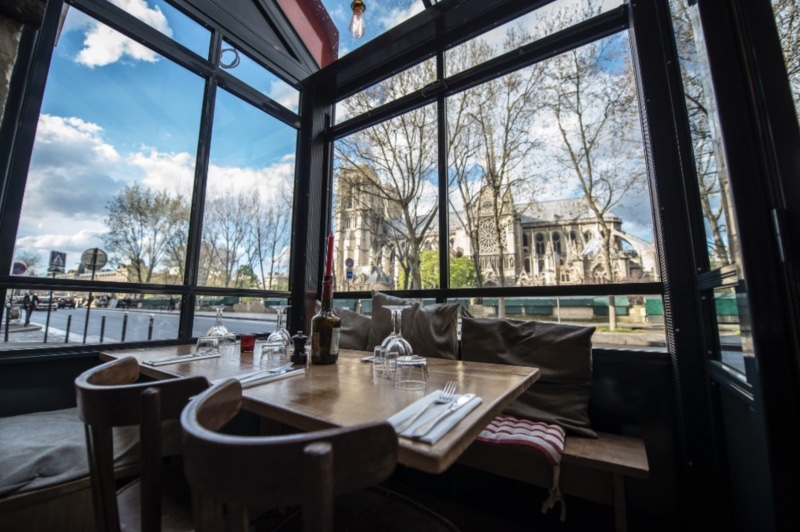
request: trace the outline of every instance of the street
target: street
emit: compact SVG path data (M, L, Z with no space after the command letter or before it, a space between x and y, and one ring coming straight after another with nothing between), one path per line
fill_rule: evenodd
M177 338L179 312L156 311L152 312L143 311L96 308L90 310L86 343L114 343L122 341L123 325L126 321L124 341L128 342L145 340L149 337L154 340ZM46 334L48 343L64 343L69 327L69 343L82 343L86 320L87 308L59 309L50 312L49 323L47 310L34 311L31 316L31 326L41 326L40 331L34 327L24 332L10 332L8 342L44 343ZM248 314L238 316L234 314L222 318L222 323L233 333L251 333L262 334L272 332L275 327L275 314ZM215 319L212 312L195 314L193 336L202 336L214 323ZM15 324L13 329L17 329L24 321L24 310L19 325ZM150 333L150 323L152 315L152 333ZM3 316L3 326L5 329L5 316Z

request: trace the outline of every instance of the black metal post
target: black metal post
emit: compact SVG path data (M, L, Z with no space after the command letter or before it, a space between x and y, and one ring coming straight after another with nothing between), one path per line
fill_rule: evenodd
M127 310L124 314L122 328L121 341L124 342L125 340L127 327L128 317L128 313Z
M4 342L8 342L9 333L10 315L12 308L12 302L6 303L5 318L5 325L4 338ZM12 300L13 302L13 295ZM21 309L20 312L21 314Z
M152 339L153 328L154 320L154 316L155 315L151 314L149 316L148 335L147 339L150 340Z
M102 316L101 318L100 339L100 343L103 343L104 337L105 328L106 320L106 316Z
M83 344L85 344L88 331L89 320L91 305L92 304L93 292L90 291L88 297L87 308L83 338ZM97 261L97 254L98 248L94 248L92 266L92 272L91 281L94 281Z
M48 304L46 322L44 336L44 343L47 343L52 306L53 300L53 293L52 288L49 292ZM55 279L56 273L54 270L52 274L53 279Z
M69 341L70 330L71 328L72 315L70 314L67 319L66 330L65 339L65 343L68 343Z

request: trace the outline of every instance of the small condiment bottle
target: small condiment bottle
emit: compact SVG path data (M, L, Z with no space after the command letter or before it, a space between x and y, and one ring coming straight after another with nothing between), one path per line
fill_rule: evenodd
M291 357L291 363L298 365L305 365L307 361L306 344L308 337L304 335L302 331L299 331L291 338L294 345L294 351Z

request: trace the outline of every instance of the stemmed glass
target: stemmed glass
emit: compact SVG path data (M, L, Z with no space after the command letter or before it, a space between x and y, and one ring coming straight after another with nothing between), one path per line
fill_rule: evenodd
M288 350L292 348L292 342L291 337L284 325L284 311L288 306L277 305L270 308L275 309L277 314L277 321L275 330L269 335L266 341L267 344L273 344L280 343L285 345Z
M222 317L224 306L216 307L216 317L214 325L207 330L205 337L214 337L219 339L219 347L224 353L227 352L229 347L234 347L236 342L236 336L227 329L222 323Z
M388 305L384 307L391 312L393 328L392 333L381 343L381 347L385 348L387 352L396 352L398 357L408 356L412 355L413 351L411 345L402 337L401 326L401 319L402 311L412 307L409 305Z

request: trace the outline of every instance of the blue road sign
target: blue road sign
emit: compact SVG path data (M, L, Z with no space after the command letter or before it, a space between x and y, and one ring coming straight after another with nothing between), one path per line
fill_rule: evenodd
M48 271L53 272L61 272L65 271L66 257L66 253L58 251L51 251Z

